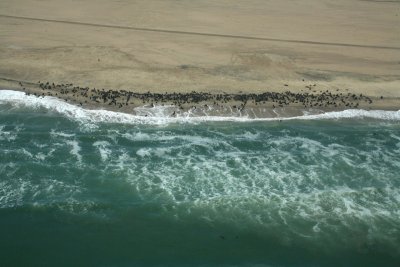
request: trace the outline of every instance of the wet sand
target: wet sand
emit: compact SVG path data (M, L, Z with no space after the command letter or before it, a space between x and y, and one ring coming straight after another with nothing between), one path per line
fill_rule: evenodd
M304 90L297 92L290 91L289 85L285 84L287 91L278 92L246 93L216 93L192 91L188 92L138 92L123 89L119 90L99 88L81 87L71 83L65 84L58 84L49 82L39 81L35 84L27 82L19 82L8 80L9 84L14 90L23 91L27 95L32 95L39 98L47 96L56 97L73 104L90 109L103 109L146 116L148 112L155 113L150 110L154 107L162 108L170 116L202 115L213 116L221 115L259 117L287 117L300 116L306 114L318 114L329 111L337 111L349 109L365 109L398 110L399 98L373 97L361 94L356 94L347 90L324 91L319 89L317 84L306 85Z
M266 92L284 94L289 91L294 94L307 95L336 94L364 96L371 100L344 99L344 106L329 105L325 102L317 103L318 109L345 109L349 107L380 109L400 109L400 1L315 1L221 1L92 1L63 1L5 0L0 2L0 88L22 90L38 94L56 94L40 87L40 83L71 84L83 88L141 93L187 94L193 91L215 95L260 95ZM73 93L61 96L68 100L92 108L103 108L131 112L132 107L142 104L152 104L155 100L150 98L120 107L123 98L110 105L109 101L100 103ZM249 99L245 107L260 106L267 108L279 107L279 103ZM214 104L215 98L201 103L185 103L183 108L189 108L195 104L206 105ZM219 104L231 107L243 104L237 101L225 101ZM303 104L294 102L286 106L304 108Z

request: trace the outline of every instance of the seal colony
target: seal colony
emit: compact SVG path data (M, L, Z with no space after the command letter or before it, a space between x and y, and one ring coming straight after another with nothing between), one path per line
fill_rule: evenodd
M254 0L234 2L222 0L186 1L165 0L143 1L82 1L77 13L74 1L58 1L42 0L38 6L35 1L22 1L2 0L0 4L0 23L5 30L0 32L0 88L19 90L39 96L50 95L87 108L101 108L121 112L138 114L138 107L144 107L150 113L156 113L158 107L170 106L165 114L181 116L187 112L204 115L250 115L270 117L300 115L304 112L319 112L349 109L400 110L400 44L398 36L398 4L394 2L341 0L333 6L330 0L278 1L264 1Z
M260 111L264 110L264 115L268 116L268 111L291 109L299 111L311 110L323 112L325 111L340 110L356 108L369 108L374 101L379 101L384 97L374 98L361 94L357 94L337 89L333 92L326 90L317 90L317 84L306 85L304 92L298 93L291 92L289 89L284 92L267 91L262 93L220 93L198 92L194 91L186 93L174 92L157 93L151 92L139 93L132 90L126 90L102 89L77 86L72 83L64 83L60 84L47 81L38 81L37 84L23 82L19 82L20 90L24 90L27 95L34 95L38 97L50 96L57 97L65 101L79 105L88 108L101 108L128 113L135 113L134 108L145 106L150 107L172 105L175 109L170 116L175 116L178 112L192 110L205 110L212 111L209 115L220 115L230 111L239 114L249 114L249 110L253 111L255 116L264 116ZM288 84L283 85L289 88Z

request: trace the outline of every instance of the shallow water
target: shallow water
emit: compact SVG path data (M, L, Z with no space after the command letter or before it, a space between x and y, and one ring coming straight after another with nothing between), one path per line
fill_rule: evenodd
M0 91L0 258L3 266L304 266L398 266L400 262L400 122L399 112L349 111L282 120L251 120L244 118L168 118L160 116L141 117L102 111L87 111L50 98L41 99Z

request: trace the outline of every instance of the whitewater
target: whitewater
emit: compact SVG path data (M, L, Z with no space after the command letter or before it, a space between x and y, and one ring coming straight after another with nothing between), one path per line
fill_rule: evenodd
M171 118L169 106L136 108L132 114L82 108L51 97L29 96L22 92L0 90L0 259L5 266L72 266L78 262L84 266L399 266L400 260L400 111L349 110L290 117L259 118L229 114L218 116L197 115L188 111Z

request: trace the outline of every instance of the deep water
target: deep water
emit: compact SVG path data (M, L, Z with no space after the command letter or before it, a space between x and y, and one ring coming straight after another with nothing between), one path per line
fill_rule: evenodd
M274 121L205 121L193 123L187 120L159 124L155 123L117 122L104 115L101 121L87 120L40 105L17 105L3 99L0 103L0 266L400 266L400 121L365 118L356 118Z

